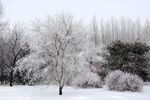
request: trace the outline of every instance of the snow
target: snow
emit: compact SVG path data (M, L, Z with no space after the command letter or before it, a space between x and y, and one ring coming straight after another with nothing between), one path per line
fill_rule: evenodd
M124 92L110 91L105 88L95 89L78 89L69 87L65 87L64 90L64 94L61 96L58 95L58 87L56 86L16 86L12 87L6 86L0 86L0 100L150 100L150 87L149 85L145 85L143 91L141 92Z

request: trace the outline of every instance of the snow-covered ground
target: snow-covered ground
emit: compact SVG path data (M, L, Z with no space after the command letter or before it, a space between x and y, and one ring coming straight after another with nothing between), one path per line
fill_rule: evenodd
M150 87L149 85L145 85L147 86L144 86L144 90L141 92L126 92L108 91L108 90L104 88L98 89L77 89L68 87L64 88L64 94L61 96L58 95L58 87L52 86L17 86L12 87L6 86L0 86L0 100L150 100Z

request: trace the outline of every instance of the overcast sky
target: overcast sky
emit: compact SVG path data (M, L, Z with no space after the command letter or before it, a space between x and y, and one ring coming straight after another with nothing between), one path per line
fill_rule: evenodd
M89 22L91 18L95 15L96 15L97 19L98 19L102 18L107 19L111 17L117 17L115 18L124 17L122 16L134 19L136 18L140 18L141 20L145 20L147 17L149 20L150 16L150 0L1 0L3 4L5 13L5 18L9 19L10 23L21 22L23 22L22 21L26 23L33 19L37 17L39 18L43 18L49 14L49 15L53 15L56 13L63 11L67 12L71 12L75 17L80 18L84 20L84 22Z

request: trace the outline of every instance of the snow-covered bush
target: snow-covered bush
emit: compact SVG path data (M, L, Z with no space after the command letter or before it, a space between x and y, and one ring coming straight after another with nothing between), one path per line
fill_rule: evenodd
M127 73L124 74L124 75L120 77L119 82L119 84L117 90L122 91L132 91L136 92L137 91L141 91L143 87L143 80L136 75L131 74Z
M21 69L17 68L14 72L14 80L16 83L17 84L23 84L24 85L29 84L27 85L32 85L33 75L33 71L25 68L19 68Z
M13 70L16 72L13 72L20 75L18 76L22 76L21 81L22 79L24 83L26 81L27 84L30 85L38 84L39 81L41 84L41 80L40 80L42 75L46 73L44 73L40 70L44 70L42 69L45 64L45 61L40 57L39 56L37 51L37 53L33 53L27 56L26 56L19 60L18 61L16 65L17 65L15 69Z
M106 76L105 83L107 87L111 90L116 90L119 82L120 77L125 73L121 72L123 71L117 70L115 71L114 71L110 73Z
M90 72L86 73L84 72L80 74L72 81L72 83L75 87L84 88L101 88L103 83L102 83L101 79L96 73Z
M124 91L132 91L136 92L137 91L141 91L143 87L143 80L136 75L131 74L122 72L123 71L116 70L118 71L114 71L108 74L105 80L105 82L106 86L110 89L108 90Z

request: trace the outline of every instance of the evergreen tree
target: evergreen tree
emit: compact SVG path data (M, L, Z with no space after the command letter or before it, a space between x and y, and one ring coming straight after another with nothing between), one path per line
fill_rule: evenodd
M108 60L107 64L109 69L112 70L120 70L125 72L129 72L130 73L139 75L143 80L147 80L148 78L148 71L149 67L148 60L145 56L146 53L149 52L150 48L147 44L139 42L130 43L118 41L116 41L114 42L107 47L109 54L107 57L107 62Z

